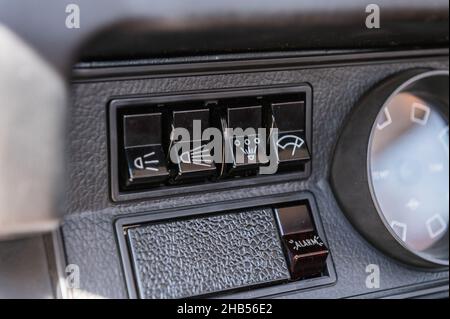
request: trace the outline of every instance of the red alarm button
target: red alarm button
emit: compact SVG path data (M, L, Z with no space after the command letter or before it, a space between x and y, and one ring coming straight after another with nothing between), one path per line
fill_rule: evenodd
M296 206L277 208L275 211L281 234L282 241L287 258L288 265L291 275L292 280L319 275L324 271L326 264L326 260L329 253L328 249L318 234L314 226L308 206L304 205L298 205Z

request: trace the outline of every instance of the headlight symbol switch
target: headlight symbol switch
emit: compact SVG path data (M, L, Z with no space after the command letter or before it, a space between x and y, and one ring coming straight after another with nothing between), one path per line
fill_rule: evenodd
M166 166L165 155L161 143L161 113L147 113L149 114L129 115L123 115L124 141L124 148L127 170L125 181L125 186L132 186L145 183L158 183L164 181L168 176L168 172Z

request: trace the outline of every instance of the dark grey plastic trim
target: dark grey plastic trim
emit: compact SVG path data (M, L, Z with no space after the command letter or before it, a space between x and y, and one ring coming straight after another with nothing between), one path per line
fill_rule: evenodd
M115 225L116 234L129 298L136 299L138 296L126 238L125 235L127 227L144 223L167 221L177 218L193 216L203 216L209 214L214 214L238 209L242 209L280 204L289 204L290 202L307 201L309 205L316 229L319 235L329 248L315 200L311 193L303 192L305 193L292 193L273 196L256 198L251 200L246 199L230 202L222 202L211 205L205 205L195 206L185 209L171 209L144 213L136 216L120 218L116 220ZM218 295L213 295L214 298L256 298L267 297L298 290L334 284L337 279L331 252L327 260L327 274L326 276L281 284L276 284L273 286L231 293L230 292Z
M444 280L440 280L417 284L388 290L383 290L371 293L360 295L353 296L347 299L409 299L448 298L449 294L449 283L448 278Z
M119 189L119 179L117 125L117 109L124 106L131 107L145 104L168 103L180 101L209 100L223 98L231 98L253 96L261 96L277 94L305 93L305 110L306 126L305 134L312 158L314 153L312 146L312 107L313 102L312 98L313 90L308 84L299 84L297 85L291 85L247 87L239 89L210 90L190 92L180 92L179 94L125 97L117 98L111 97L111 101L108 106L109 122L109 131L110 183L111 197L114 202L169 196L175 193L180 194L186 193L191 194L197 192L207 191L246 186L257 185L301 179L305 179L309 177L311 172L311 161L307 162L303 171L297 172L282 172L271 175L260 175L255 177L251 177L227 180L223 180L194 185L164 186L142 191L130 191L124 192Z
M242 55L231 54L219 56L219 60L211 61L209 56L201 57L190 57L180 58L181 63L169 63L167 59L159 59L143 60L141 64L136 64L136 60L107 62L95 64L77 64L73 69L71 83L99 82L174 76L191 76L201 74L227 74L260 71L277 71L299 69L308 69L326 66L331 67L338 67L351 65L396 62L400 60L407 61L429 60L430 57L449 57L449 48L438 48L433 49L397 50L393 51L373 50L355 50L351 52L339 52L327 51L306 53L302 51L295 52L290 56L272 57L262 53L254 53Z

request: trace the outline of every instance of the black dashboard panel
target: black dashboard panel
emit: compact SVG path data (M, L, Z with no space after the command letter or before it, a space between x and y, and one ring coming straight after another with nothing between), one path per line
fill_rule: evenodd
M134 76L129 72L137 67L126 68L127 74L119 74L107 81L105 75L99 76L99 70L94 70L94 77L90 79L85 76L74 81L71 90L74 103L71 112L69 156L70 179L69 183L68 214L62 228L68 262L78 264L82 268L91 270L80 279L83 289L75 291L75 297L94 296L124 298L128 296L124 274L118 248L115 242L114 221L125 216L161 216L167 210L180 211L198 205L205 207L212 204L224 207L230 203L244 203L252 199L262 199L285 194L309 192L314 195L336 271L337 280L334 285L305 290L286 292L279 291L272 295L281 298L322 298L369 297L375 293L381 296L409 293L409 289L432 288L448 285L448 271L430 271L412 268L400 263L384 254L362 238L345 217L337 203L329 183L330 165L340 131L356 102L371 88L387 77L406 70L418 68L437 69L448 69L448 51L408 51L400 56L387 52L375 57L370 54L340 56L333 62L333 57L327 57L326 62L296 63L289 59L277 60L275 64L239 72L241 62L227 64L227 71L221 69L222 63L195 63L196 72L191 72L192 65L179 65L175 70L169 65L164 77L164 66L146 67ZM174 191L170 197L151 200L139 199L125 203L111 203L108 181L109 177L107 107L110 97L156 94L165 95L202 90L227 89L234 90L251 86L293 85L297 83L310 83L313 92L312 147L311 174L308 179L238 186L227 190L204 191L200 194L178 194ZM382 279L379 289L366 288L367 267L374 264L381 267ZM88 161L80 154L94 154ZM94 134L98 139L90 139Z

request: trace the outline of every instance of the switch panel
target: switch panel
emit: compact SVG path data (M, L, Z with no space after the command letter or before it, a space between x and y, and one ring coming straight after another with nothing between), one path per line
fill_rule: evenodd
M139 97L113 100L110 104L111 192L113 201L127 200L166 195L171 193L171 189L176 188L177 193L188 193L242 186L284 181L309 177L311 165L311 142L312 90L308 85L301 86L275 87L232 91L228 90L209 92L210 91L169 96Z

